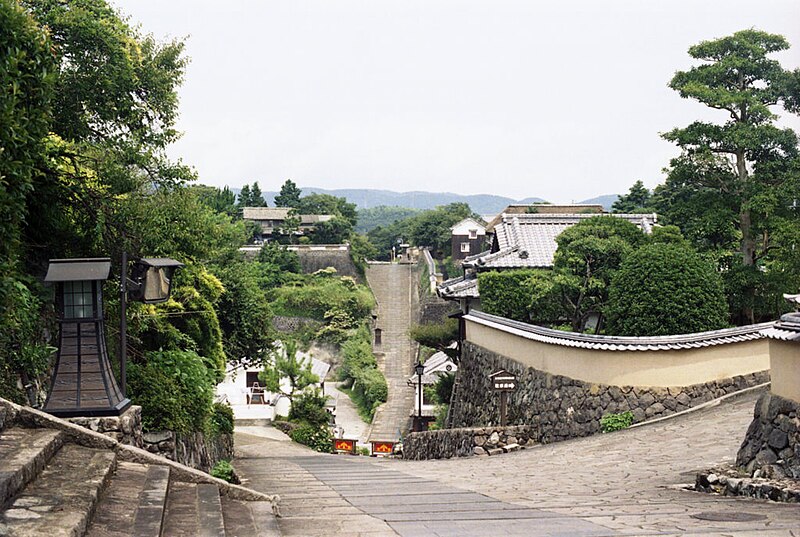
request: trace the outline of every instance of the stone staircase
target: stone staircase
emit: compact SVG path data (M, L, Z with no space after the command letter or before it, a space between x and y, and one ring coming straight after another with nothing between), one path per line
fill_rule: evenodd
M27 407L20 407L0 398L0 536L18 537L39 536L137 537L180 536L220 537L241 535L278 536L275 517L278 498L224 482L198 471L167 460Z

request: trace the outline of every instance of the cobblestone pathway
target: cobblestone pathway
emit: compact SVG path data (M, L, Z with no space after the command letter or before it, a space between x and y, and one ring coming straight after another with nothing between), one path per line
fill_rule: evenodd
M800 507L739 498L725 498L679 490L675 485L693 480L694 470L732 459L751 418L756 394L730 400L712 408L670 420L617 433L573 440L500 456L432 461L379 460L362 457L321 455L291 443L238 435L235 467L253 488L281 493L284 517L277 521L281 535L314 536L347 534L380 537L386 535L419 536L563 536L670 535L755 537L800 536ZM746 522L712 522L691 517L701 513L716 515L751 514L765 518Z
M367 280L378 302L376 327L382 329L382 344L376 350L380 367L386 377L389 390L388 401L377 410L368 436L369 440L390 441L397 441L408 425L410 413L413 407L413 391L407 386L407 379L412 374L413 354L409 331L412 321L412 293L416 291L413 275L413 266L404 264L370 264L367 270Z

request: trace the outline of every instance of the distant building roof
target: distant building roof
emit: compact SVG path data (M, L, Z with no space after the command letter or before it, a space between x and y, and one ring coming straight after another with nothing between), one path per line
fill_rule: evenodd
M441 283L437 288L437 293L443 298L450 298L454 299L461 298L479 298L479 293L477 276L474 272L467 275L447 280Z
M287 219L292 208L284 207L243 207L243 219L247 220L260 221L264 220L283 221ZM308 215L303 214L299 215L301 225L305 225L314 224L331 220L334 215Z
M583 220L599 216L591 213L567 214L535 214L523 214L503 215L494 230L496 246L491 251L466 258L462 264L466 267L473 267L480 270L514 268L551 268L557 247L556 239L563 231ZM637 225L646 233L650 233L657 220L656 214L609 214L609 218L623 218Z
M480 235L485 235L486 225L472 218L465 218L450 228L452 233L455 235L467 235L471 229L477 230Z
M505 208L501 213L488 221L487 230L492 231L497 224L502 220L504 216L515 214L557 214L561 215L568 214L588 214L595 215L604 213L604 207L599 204L585 204L555 205L541 203L543 204L512 204Z

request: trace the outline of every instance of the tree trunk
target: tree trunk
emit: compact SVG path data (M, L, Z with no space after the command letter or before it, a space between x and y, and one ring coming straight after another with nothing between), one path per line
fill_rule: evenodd
M756 253L756 242L753 233L751 215L750 210L747 206L748 201L746 193L748 176L744 152L741 150L736 152L736 164L740 187L744 190L740 207L739 222L742 235L740 246L740 252L742 260L742 264L747 267L751 267L755 265ZM756 289L748 287L743 290L745 297L745 305L742 309L741 314L746 321L752 325L755 321L754 312L752 306Z

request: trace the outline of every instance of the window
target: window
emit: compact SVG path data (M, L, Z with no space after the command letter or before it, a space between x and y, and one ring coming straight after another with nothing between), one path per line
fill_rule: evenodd
M248 388L252 387L256 383L262 384L259 381L259 372L246 372L246 385Z
M94 314L93 282L89 281L73 281L64 283L64 319L83 318L92 318Z
M477 239L478 234L478 230L476 229L470 229L469 232L469 239L473 240L476 239Z
M462 253L466 253L470 252L470 243L468 242L462 242L460 246L460 250Z

